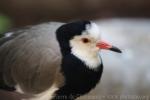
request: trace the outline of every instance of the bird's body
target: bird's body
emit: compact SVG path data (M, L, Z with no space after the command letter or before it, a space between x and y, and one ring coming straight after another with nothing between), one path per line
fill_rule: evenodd
M6 33L4 37L0 39L0 88L6 89L10 89L15 87L18 91L22 93L31 95L31 98L26 100L51 100L49 99L58 100L73 100L82 95L89 92L90 90L94 88L99 81L102 75L103 67L102 61L98 54L98 50L96 46L96 42L99 37L96 25L92 24L88 21L80 21L73 23L68 24L53 22L55 23L48 23L37 25L20 30L15 31ZM91 25L88 29L87 34L86 31L87 25ZM91 37L92 31L94 35ZM96 30L93 31L94 27Z

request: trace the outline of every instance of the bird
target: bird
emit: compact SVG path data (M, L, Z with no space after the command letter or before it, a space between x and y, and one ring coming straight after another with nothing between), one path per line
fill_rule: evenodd
M0 40L0 89L11 91L16 91L20 93L29 95L29 98L23 98L23 100L74 100L79 97L86 94L96 87L100 80L103 72L103 64L102 59L100 55L101 50L106 49L104 50L109 50L121 53L120 49L101 39L101 33L99 28L97 24L92 21L86 20L79 20L71 22L66 23L58 22L51 22L43 23L36 25L29 26L19 29L5 33L3 37Z

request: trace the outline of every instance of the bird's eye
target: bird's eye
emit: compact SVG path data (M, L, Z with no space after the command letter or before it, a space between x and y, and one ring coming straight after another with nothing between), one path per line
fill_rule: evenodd
M89 43L91 41L87 38L82 38L82 42L85 43Z

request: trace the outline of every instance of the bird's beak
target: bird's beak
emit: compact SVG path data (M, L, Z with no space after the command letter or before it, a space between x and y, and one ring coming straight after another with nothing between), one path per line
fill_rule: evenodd
M113 46L110 44L106 42L101 40L102 41L99 41L96 45L98 48L103 49L110 50L115 52L122 53L122 51L118 48L114 46Z

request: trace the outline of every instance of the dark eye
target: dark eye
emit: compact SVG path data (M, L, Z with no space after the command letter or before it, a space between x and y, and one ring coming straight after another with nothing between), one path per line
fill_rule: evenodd
M82 38L82 42L85 43L87 43L91 41L87 38Z

